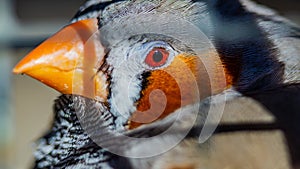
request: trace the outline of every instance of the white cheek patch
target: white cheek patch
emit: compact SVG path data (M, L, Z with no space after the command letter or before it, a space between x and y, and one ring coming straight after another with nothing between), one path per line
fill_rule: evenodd
M137 43L137 40L133 38L133 39L119 43L116 46L112 46L106 61L110 66L111 78L110 93L110 97L109 102L111 106L111 112L116 118L116 124L117 128L122 128L128 121L132 113L136 111L136 103L140 98L142 87L142 82L143 78L142 75L145 70L154 70L144 63L145 57L148 52L154 47L163 47L167 49L170 53L169 63L173 58L175 53L171 47L167 43L160 41L147 42L146 39L142 40ZM168 66L166 64L162 66Z
M141 77L140 77L144 68L132 57L128 58L125 51L119 47L120 50L110 51L110 55L107 59L108 65L114 65L110 67L112 72L111 77L111 86L110 84L111 92L111 96L109 100L111 107L111 112L116 118L116 124L117 128L122 128L126 123L130 117L132 113L136 110L135 102L140 98L140 93L142 89L141 85L142 81ZM121 54L125 55L123 58L115 56L119 55L123 55Z
M117 117L116 122L117 124L121 124L121 125L125 124L128 120L132 112L136 111L136 106L135 108L134 103L138 100L140 96L141 86L140 87L141 81L135 76L131 77L127 76L126 71L121 73L121 71L125 71L123 70L118 70L118 72L114 73L113 72L114 80L112 81L111 90L111 96L110 100L111 106L111 112Z

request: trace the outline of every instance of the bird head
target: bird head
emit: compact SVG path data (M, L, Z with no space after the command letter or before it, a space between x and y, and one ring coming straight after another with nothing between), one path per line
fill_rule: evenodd
M219 0L184 0L180 1L166 0L162 1L150 0L117 0L113 1L99 0L89 0L81 7L71 23L42 43L17 64L13 73L29 75L63 94L55 104L55 110L56 115L51 133L41 139L39 149L36 154L37 164L41 169L54 164L61 168L65 165L82 165L82 161L88 161L86 166L96 163L92 160L87 160L83 154L89 154L94 151L98 153L101 158L95 157L101 163L107 161L106 156L112 157L101 148L107 148L110 152L127 157L142 158L152 156L167 150L184 138L189 131L180 136L185 127L191 129L188 137L194 137L205 124L203 119L212 114L218 116L220 104L207 104L203 100L213 100L219 103L218 94L229 89L234 89L238 94L252 96L259 92L277 88L295 80L299 81L297 74L298 65L293 55L289 56L279 56L279 51L286 51L287 45L282 46L277 38L286 36L297 37L293 28L282 23L274 14L266 15L261 8L254 7L252 3L246 0L233 0L229 1ZM189 116L193 113L204 117L189 117L187 123L178 123L175 129L158 139L150 138L170 126L174 116L181 110ZM125 130L125 135L139 139L133 140L106 132L102 126ZM79 123L82 117L74 115L74 109L79 111L79 115L91 114L87 124L97 122L96 126L92 125L85 128L85 124ZM199 141L205 140L213 132L212 130L200 133ZM212 105L217 108L206 116L206 109L210 109ZM101 146L95 146L91 143L90 138ZM48 153L51 148L61 150ZM150 168L142 166L137 162L137 168ZM221 101L223 105L227 102L228 97ZM124 167L124 162L120 161L120 166ZM102 121L97 117L103 117ZM195 126L191 123L196 121ZM151 163L146 161L147 166ZM69 147L73 149L64 150ZM113 159L112 163L117 164ZM200 138L204 135L205 139Z
M111 5L98 16L74 20L68 25L41 44L16 65L13 72L28 75L64 94L80 95L104 103L104 107L117 117L117 123L130 129L162 119L182 107L194 104L207 97L221 92L231 86L231 78L226 72L218 54L212 44L200 29L188 21L188 17L183 16L180 10L174 10L177 5L191 5L187 3L173 3L174 6L164 4L164 7L158 7L156 3L142 2L135 2L135 6L130 9L123 16L113 14L117 10L125 10L124 4L119 3ZM141 12L142 7L150 9ZM165 13L164 8L169 9L169 13ZM111 19L113 15L117 17Z

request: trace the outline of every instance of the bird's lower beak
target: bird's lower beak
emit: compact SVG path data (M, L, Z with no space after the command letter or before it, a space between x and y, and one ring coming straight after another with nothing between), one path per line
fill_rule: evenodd
M104 56L104 48L101 44L97 27L97 19L87 19L69 25L64 28L41 44L31 52L22 60L17 64L13 70L14 73L20 74L20 73L28 75L51 87L64 94L76 94L88 97L90 98L102 100L106 98L106 80L102 72L98 72L99 64L101 64Z

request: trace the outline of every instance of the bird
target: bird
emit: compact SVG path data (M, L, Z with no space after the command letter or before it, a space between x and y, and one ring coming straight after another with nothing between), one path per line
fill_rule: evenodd
M299 26L277 14L274 10L247 0L184 0L180 1L166 0L88 0L79 9L68 25L39 45L16 65L13 72L17 74L25 74L34 78L63 94L54 101L54 118L50 130L36 142L35 161L33 168L162 168L166 169L207 168L300 168L299 112L300 86Z

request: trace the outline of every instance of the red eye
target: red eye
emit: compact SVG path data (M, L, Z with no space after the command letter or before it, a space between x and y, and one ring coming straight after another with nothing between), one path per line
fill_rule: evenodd
M165 64L169 56L169 52L166 49L162 48L153 48L147 55L145 61L145 63L152 67L157 67L161 66Z

